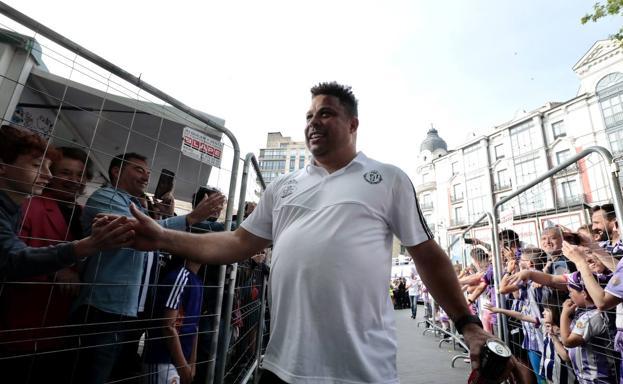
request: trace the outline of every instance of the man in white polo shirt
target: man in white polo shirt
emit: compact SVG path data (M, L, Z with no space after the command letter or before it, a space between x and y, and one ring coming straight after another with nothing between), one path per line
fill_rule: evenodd
M134 213L137 218L135 247L142 249L158 248L202 263L225 264L245 260L273 242L272 262L270 280L271 336L263 362L262 383L397 383L394 313L387 287L391 269L391 246L394 233L413 257L422 280L435 299L455 322L471 348L473 365L477 367L479 350L490 335L483 331L478 319L471 316L449 259L434 241L419 209L414 189L407 175L396 167L375 161L356 151L356 138L358 126L357 101L349 88L335 83L322 83L312 89L312 105L307 113L306 142L314 161L305 168L277 179L268 186L253 214L236 231L199 235L165 230L135 209Z

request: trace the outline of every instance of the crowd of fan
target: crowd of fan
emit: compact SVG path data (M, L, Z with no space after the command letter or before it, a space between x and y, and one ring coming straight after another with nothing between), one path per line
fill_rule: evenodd
M503 262L499 287L495 286L492 246L478 239L467 239L466 243L472 244L470 255L473 264L459 274L459 279L466 293L466 298L473 312L479 315L485 328L492 333L497 333L497 313L505 317L508 323L508 342L514 355L521 361L525 376L537 383L621 383L621 353L623 349L623 270L623 262L618 262L623 255L623 246L613 205L592 206L592 223L573 230L558 225L543 229L539 247L525 245L513 230L507 229L498 233L499 249Z
M144 378L151 382L205 382L205 369L213 332L219 286L219 266L202 266L175 255L137 251L131 248L132 232L130 206L135 205L159 221L162 226L183 231L203 232L224 230L224 225L216 221L224 205L224 195L215 192L199 201L193 197L193 210L186 215L176 216L172 192L153 200L145 194L151 172L146 157L136 153L121 154L111 160L107 175L110 183L98 189L89 196L84 207L77 203L93 173L87 153L75 147L54 148L40 136L10 125L4 125L0 130L0 277L0 363L6 383L102 383L113 379ZM257 285L256 278L249 275L248 288ZM249 215L254 206L250 202L244 215ZM249 296L257 297L259 293L249 288ZM234 322L241 326L243 321L234 317ZM264 260L259 255L256 261L261 264Z

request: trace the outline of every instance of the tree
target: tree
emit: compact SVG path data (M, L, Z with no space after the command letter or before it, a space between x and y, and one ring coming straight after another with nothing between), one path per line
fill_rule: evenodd
M585 24L590 21L595 22L607 16L612 15L614 16L622 14L623 8L623 0L606 0L606 4L602 4L599 2L595 3L593 7L593 13L589 13L582 17L581 20L582 24ZM623 26L617 33L611 36L613 38L617 40L623 45Z

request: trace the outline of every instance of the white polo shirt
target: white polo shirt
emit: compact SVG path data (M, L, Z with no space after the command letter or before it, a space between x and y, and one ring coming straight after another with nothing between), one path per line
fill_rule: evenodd
M407 246L413 246L432 238L419 209L413 187L407 175L398 168L372 160L359 151L354 160L342 169L330 174L322 168L312 165L278 179L269 185L252 215L241 224L243 228L255 235L273 241L269 294L271 313L271 336L262 365L288 383L397 383L395 326L393 308L388 292L391 270L392 232Z

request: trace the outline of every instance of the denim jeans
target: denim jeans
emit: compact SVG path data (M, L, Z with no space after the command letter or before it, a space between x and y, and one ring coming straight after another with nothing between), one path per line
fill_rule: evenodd
M80 324L76 327L75 338L78 348L76 366L76 373L73 383L103 384L113 377L115 367L118 363L124 344L129 338L131 331L136 325L135 318L101 311L91 306L80 306L72 316L72 324Z
M411 295L409 296L411 309L412 317L415 318L417 313L417 296L413 295L413 296Z

